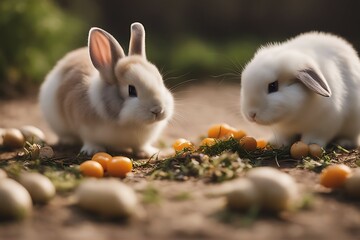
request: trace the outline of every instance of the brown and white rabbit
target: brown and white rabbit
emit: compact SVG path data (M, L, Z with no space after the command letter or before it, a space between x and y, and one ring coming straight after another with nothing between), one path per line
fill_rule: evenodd
M298 135L307 144L314 143L324 146L334 140L343 145L350 146L357 146L360 132L360 61L357 53L349 43L343 39L334 35L316 32L310 32L298 36L282 43L270 44L259 49L253 58L247 65L242 73L241 80L241 110L244 117L250 121L260 125L270 126L273 130L275 137L269 142L275 146L290 145Z
M130 148L136 153L154 154L158 150L152 146L172 116L174 108L173 96L165 86L161 75L156 67L147 60L145 50L145 30L141 23L132 23L131 28L131 33L129 51L129 56L125 55L123 49L113 36L99 28L91 28L89 32L88 47L72 51L59 61L54 68L50 71L41 87L39 99L41 109L48 123L58 136L61 143L68 143L83 142L82 152L90 155L98 151L113 150L122 150Z

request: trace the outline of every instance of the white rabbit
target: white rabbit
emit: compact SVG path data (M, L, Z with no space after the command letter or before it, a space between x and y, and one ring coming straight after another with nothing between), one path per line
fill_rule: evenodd
M88 46L71 52L61 59L54 68L50 71L41 87L39 99L41 109L48 123L57 134L61 143L83 142L81 151L89 155L99 151L104 151L108 149L116 150L133 149L134 153L151 155L158 151L152 145L166 125L168 121L172 116L174 108L173 96L165 86L161 75L156 67L147 60L145 52L145 31L141 23L132 23L131 28L131 33L129 51L129 56L125 56L123 49L115 39L110 34L99 28L90 28Z
M310 32L298 36L282 43L270 44L259 49L253 58L246 66L242 73L241 80L241 112L246 119L260 125L270 126L274 132L274 136L269 143L277 147L288 145L298 138L308 144L313 143L325 146L333 141L343 145L353 147L357 145L360 131L360 61L357 53L349 43L341 38L330 34L315 32Z

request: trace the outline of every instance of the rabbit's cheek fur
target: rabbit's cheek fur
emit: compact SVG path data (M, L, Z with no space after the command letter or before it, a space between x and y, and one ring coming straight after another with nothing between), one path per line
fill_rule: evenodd
M135 123L139 124L144 123L142 110L139 105L139 100L136 98L132 98L134 99L127 99L124 104L120 115L118 120L120 124L125 125L123 124Z
M270 94L264 93L260 95L247 94L246 92L242 92L241 104L241 108L243 116L250 121L258 124L265 125L270 125L278 123L283 121L287 122L294 116L298 117L298 113L302 114L301 113L301 108L306 105L307 95L306 91L303 86L299 83L290 86L286 86L278 92Z
M117 119L120 113L124 101L116 85L111 85L100 79L99 74L94 74L93 78L91 79L91 83L89 89L89 96L91 104L99 115L111 120Z
M243 108L244 110L243 114L249 121L254 122L258 124L265 125L270 125L276 123L281 120L282 120L283 116L286 115L286 111L282 104L277 102L271 102L273 103L268 103L254 106L254 104L250 105L254 107L248 108L250 110L246 110L246 107Z
M119 123L123 124L127 123L152 124L156 122L163 121L170 119L173 113L173 99L170 93L167 92L163 93L160 92L156 95L161 95L160 99L165 99L165 101L155 100L157 99L147 100L143 100L140 98L128 98L124 103L119 119Z

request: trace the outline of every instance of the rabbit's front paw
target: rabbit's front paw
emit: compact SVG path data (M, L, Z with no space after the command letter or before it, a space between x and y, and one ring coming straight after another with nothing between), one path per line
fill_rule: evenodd
M135 157L138 158L148 158L159 152L159 149L156 148L149 145L150 146L146 146L139 150L134 151Z
M104 152L107 150L103 147L99 146L95 144L89 143L84 143L84 145L82 147L80 152L85 155L91 156L92 155L98 152Z

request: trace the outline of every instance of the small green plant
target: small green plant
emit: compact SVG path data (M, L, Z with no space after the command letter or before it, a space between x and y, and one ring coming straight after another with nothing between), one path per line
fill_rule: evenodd
M270 161L279 160L289 160L290 157L288 148L278 149L274 149L270 148L266 149L259 149L249 152L242 147L237 140L231 137L231 138L224 140L217 140L215 144L211 146L202 146L195 150L184 149L183 151L179 151L175 156L161 161L157 161L155 168L150 174L151 178L160 179L166 179L183 181L192 178L200 178L210 182L220 182L232 179L242 174L242 172L254 166L265 165L269 164Z
M208 182L220 182L232 179L242 175L247 170L254 167L271 165L279 167L296 167L313 171L319 172L328 165L336 163L344 163L355 168L359 162L358 151L356 150L349 151L339 146L335 146L331 149L327 149L320 158L306 157L300 160L292 159L290 155L290 148L286 147L278 149L268 146L265 148L258 148L253 151L248 151L241 146L238 140L231 137L227 139L217 139L215 144L210 146L201 146L198 148L186 149L176 152L175 156L162 160L156 159L153 164L148 162L147 168L152 170L149 172L150 178L157 179L165 179L181 181L187 180L191 178L202 179Z
M51 158L45 157L43 159L41 153L43 149L48 150L49 147L53 151L50 146L41 146L37 144L31 144L26 142L24 149L16 154L10 159L0 161L0 168L6 171L11 178L17 179L21 172L38 172L48 177L54 184L58 192L67 192L73 190L83 178L77 165L84 160L84 156L70 157L54 157L53 154Z
M355 167L357 166L357 162L359 158L358 155L359 154L357 150L354 150L350 151L338 145L336 145L331 147L325 151L325 150L320 158L308 157L302 159L297 166L297 167L317 172L322 172L320 171L331 164L344 163L350 166Z

